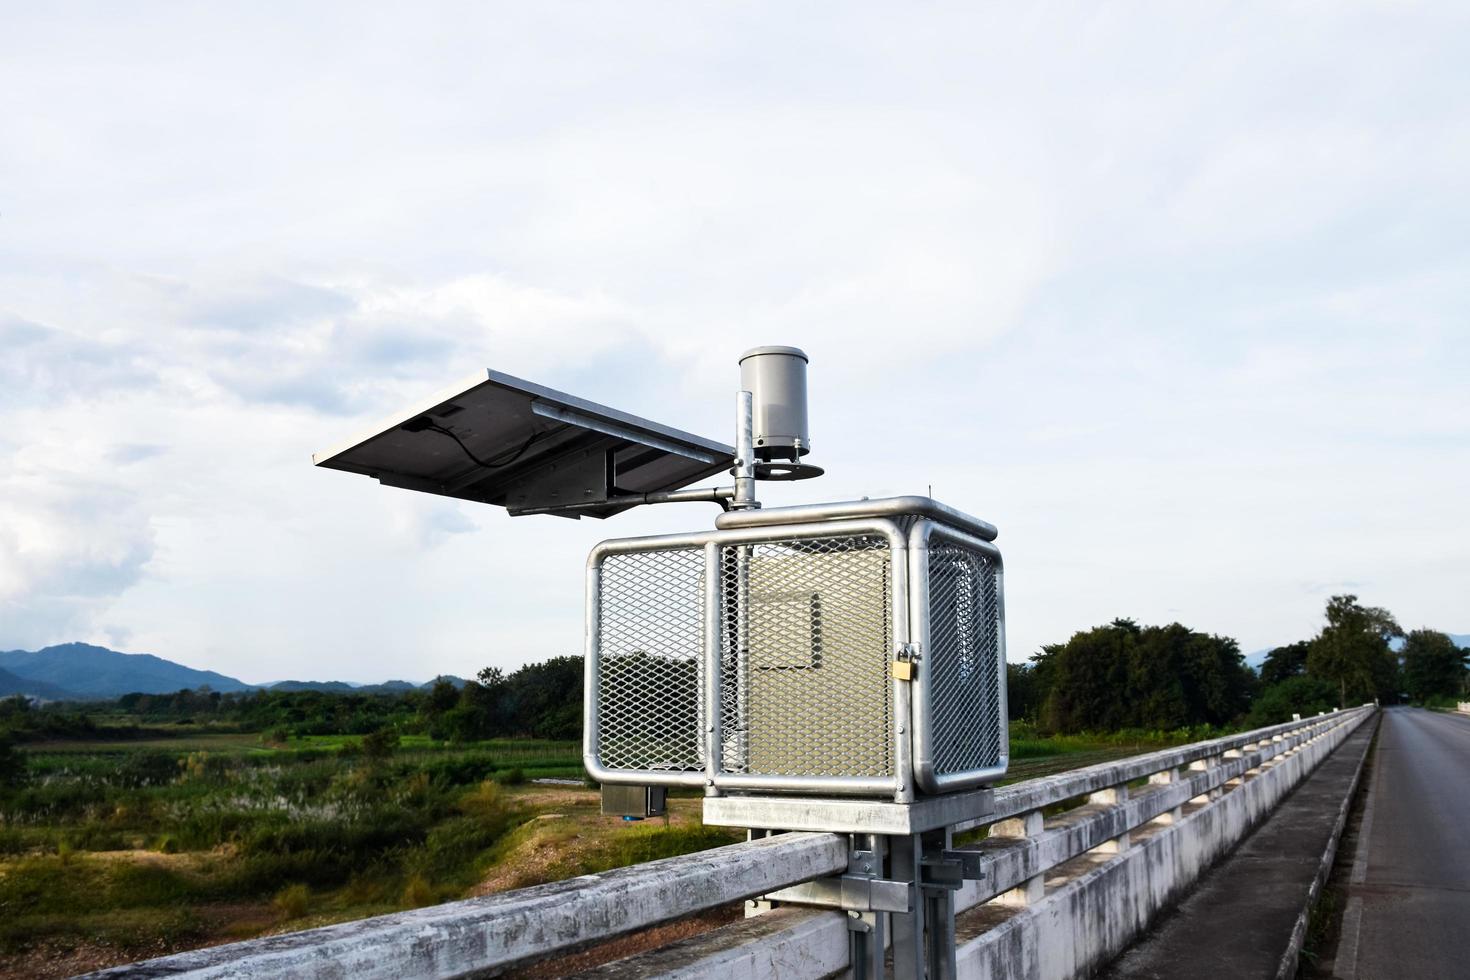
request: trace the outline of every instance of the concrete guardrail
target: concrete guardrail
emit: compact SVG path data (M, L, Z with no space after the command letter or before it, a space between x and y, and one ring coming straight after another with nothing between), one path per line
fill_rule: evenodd
M966 848L981 854L982 880L966 882L956 896L957 968L960 977L1065 978L1084 976L1117 954L1206 869L1224 854L1377 709L1365 706L999 787L993 814L954 829L985 834ZM839 873L847 868L848 837L835 834L793 832L542 886L310 930L188 952L92 974L109 978L205 977L368 978L409 980L494 972L726 904ZM766 913L590 971L588 977L819 978L848 968L848 913L781 904Z

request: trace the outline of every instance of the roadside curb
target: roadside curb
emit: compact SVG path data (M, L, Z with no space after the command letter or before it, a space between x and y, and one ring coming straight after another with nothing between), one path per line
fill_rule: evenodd
M1382 715L1381 710L1376 712L1372 720L1374 730L1353 773L1348 790L1339 811L1315 876L1309 888L1304 906L1298 916L1289 941L1275 974L1276 980L1294 980L1298 967L1300 954L1305 941L1310 916L1332 871L1340 842L1361 779Z

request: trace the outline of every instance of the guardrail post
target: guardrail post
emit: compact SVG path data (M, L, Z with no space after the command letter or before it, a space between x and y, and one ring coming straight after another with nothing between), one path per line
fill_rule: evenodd
M1177 769L1171 768L1150 775L1147 782L1152 786L1166 786L1173 785L1178 779ZM1182 819L1182 806L1176 806L1166 813L1161 814L1151 822L1162 825L1167 825L1176 823Z
M1254 777L1260 774L1262 770L1262 763L1258 760L1257 764L1246 771L1243 775L1242 779L1249 777ZM1243 752L1259 752L1263 743L1258 741L1244 745Z
M1089 795L1089 803L1116 806L1126 803L1128 799L1128 788L1126 784L1097 791ZM1102 843L1092 850L1102 853L1117 853L1127 850L1131 840L1129 832L1125 831L1118 836Z
M1220 760L1221 756L1208 756L1189 763L1188 770L1192 772L1206 772L1217 765ZM1189 804L1205 804L1221 798L1222 790L1218 787L1212 787L1204 793L1189 800Z
M999 821L991 826L989 838L1024 839L1038 837L1044 830L1044 818L1041 810L1034 810L1015 818ZM1000 894L995 900L999 905L1011 907L1022 907L1039 903L1045 896L1045 874L1039 874L1027 879L1022 885Z
M1224 783L1224 789L1227 791L1238 787L1243 783L1244 773L1231 778ZM1227 749L1220 758L1223 760L1238 759L1243 757L1243 751L1239 749Z

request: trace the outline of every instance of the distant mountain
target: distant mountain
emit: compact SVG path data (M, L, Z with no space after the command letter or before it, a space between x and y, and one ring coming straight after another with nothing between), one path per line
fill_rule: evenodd
M1447 634L1456 645L1463 649L1470 649L1470 634Z
M149 654L127 654L83 643L70 643L38 650L0 652L0 668L28 681L49 684L83 698L110 698L133 692L164 693L207 686L216 691L229 692L249 690L254 686L213 671L193 669Z
M22 693L50 700L76 700L112 698L131 693L168 693L205 686L224 693L259 690L373 694L394 694L430 689L439 678L420 684L402 680L391 680L376 684L356 684L339 681L309 681L287 680L261 685L247 683L214 671L193 669L154 655L123 653L84 643L69 643L32 651L0 651L0 697ZM463 687L466 680L450 675L440 675L456 687Z
M0 697L7 697L18 694L49 700L75 700L77 695L54 685L25 678L10 671L0 669Z
M335 681L306 681L286 680L263 685L266 690L286 692L313 691L328 693L348 693L356 690L355 686L345 682Z
M315 691L327 693L395 694L418 690L422 687L406 681L393 680L377 684L354 684L338 681L303 681L287 680L264 685L267 690L288 692L299 691Z
M1245 663L1254 670L1259 672L1266 658L1273 648L1268 648L1245 655Z

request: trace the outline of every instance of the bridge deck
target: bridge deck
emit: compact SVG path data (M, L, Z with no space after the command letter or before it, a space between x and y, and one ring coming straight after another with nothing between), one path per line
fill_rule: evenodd
M1100 974L1102 980L1170 980L1208 976L1251 978L1276 976L1322 864L1323 857L1366 754L1374 726L1365 724L1297 788L1259 828L1208 874L1179 906L1159 919L1149 933Z

